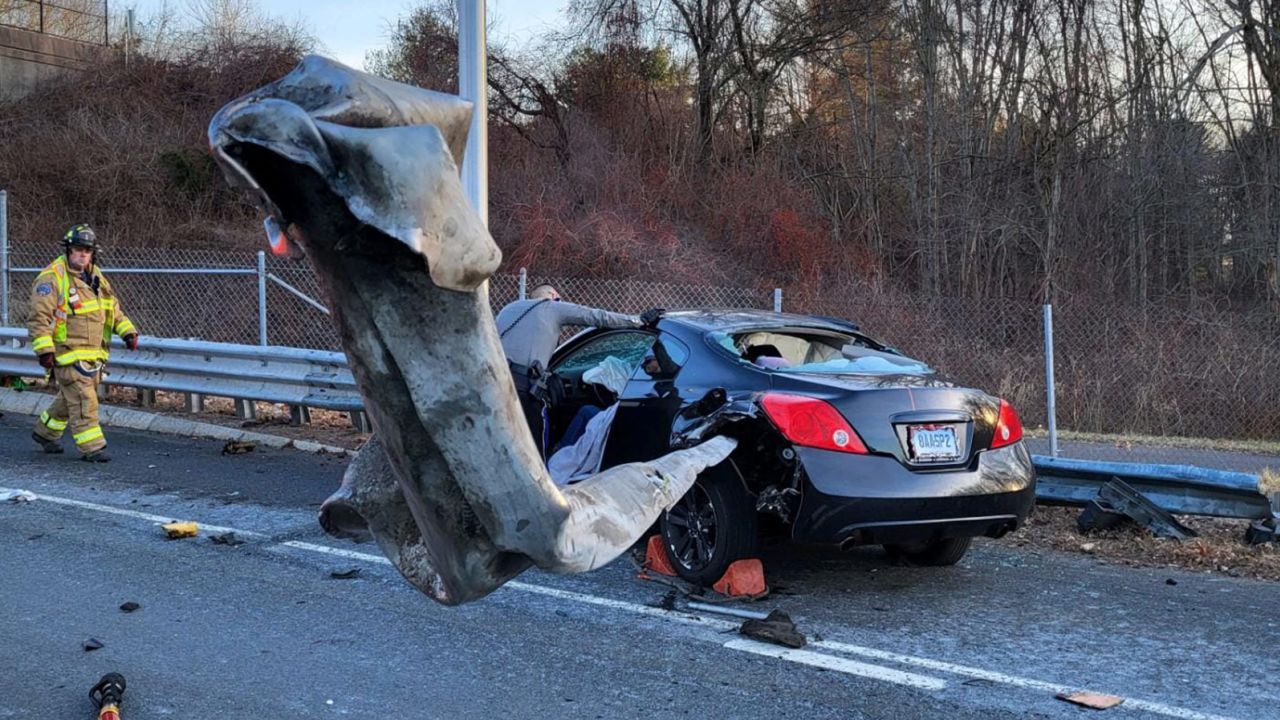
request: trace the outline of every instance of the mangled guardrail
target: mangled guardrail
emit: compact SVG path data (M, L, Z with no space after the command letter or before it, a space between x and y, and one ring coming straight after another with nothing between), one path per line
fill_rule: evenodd
M362 410L363 404L343 353L282 347L271 347L145 337L139 351L129 352L116 339L105 383L154 390L279 403L300 406L353 412ZM0 376L41 377L46 375L30 348L26 329L0 327Z
M1103 485L1117 478L1168 513L1251 519L1270 519L1280 513L1280 492L1275 488L1266 488L1258 475L1190 466L1108 462L1060 458L1037 455L1032 457L1037 471L1037 500L1049 504L1084 505L1097 498Z

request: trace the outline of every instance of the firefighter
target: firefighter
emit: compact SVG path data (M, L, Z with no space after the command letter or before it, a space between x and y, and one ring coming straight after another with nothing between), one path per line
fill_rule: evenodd
M97 244L95 232L87 224L78 224L69 229L63 239L64 252L40 272L32 287L28 328L31 345L41 364L57 383L57 395L53 403L38 419L32 437L46 453L63 453L60 437L68 428L83 460L94 462L109 462L105 439L99 423L97 389L109 352L111 334L119 335L131 350L138 348L138 332L122 310L109 282L97 264Z

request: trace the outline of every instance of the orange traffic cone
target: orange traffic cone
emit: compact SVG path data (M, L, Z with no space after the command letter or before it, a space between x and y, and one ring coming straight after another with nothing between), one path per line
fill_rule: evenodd
M768 590L764 576L762 563L759 559L751 558L735 561L729 566L726 572L713 586L714 590L724 595L732 597L754 597L763 596Z
M644 569L663 575L672 576L676 575L669 558L662 537L656 534L649 538L646 550L646 558L643 565Z

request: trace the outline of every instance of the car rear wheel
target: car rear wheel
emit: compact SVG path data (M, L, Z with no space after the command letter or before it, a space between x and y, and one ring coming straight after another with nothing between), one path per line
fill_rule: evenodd
M725 463L705 473L682 499L661 517L660 529L673 568L682 579L701 586L711 585L722 577L732 562L751 556L755 551L757 542L756 511L750 495L746 492L731 465Z
M966 553L972 542L972 538L968 537L952 538L917 544L897 545L886 545L885 549L892 556L903 557L914 565L929 566L948 566L956 564Z

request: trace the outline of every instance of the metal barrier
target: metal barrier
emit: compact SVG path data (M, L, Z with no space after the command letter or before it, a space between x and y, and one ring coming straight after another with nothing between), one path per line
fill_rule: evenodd
M292 406L357 412L364 408L343 353L282 347L268 347L145 337L139 351L128 351L118 339L113 342L112 357L104 383L145 389L287 404ZM41 377L45 375L29 345L25 328L0 328L0 376Z
M1048 504L1083 505L1098 498L1101 487L1114 479L1122 480L1165 511L1177 514L1256 519L1280 518L1280 492L1268 497L1257 475L1183 465L1166 465L1078 460L1035 455L1033 459L1037 473L1037 501Z

